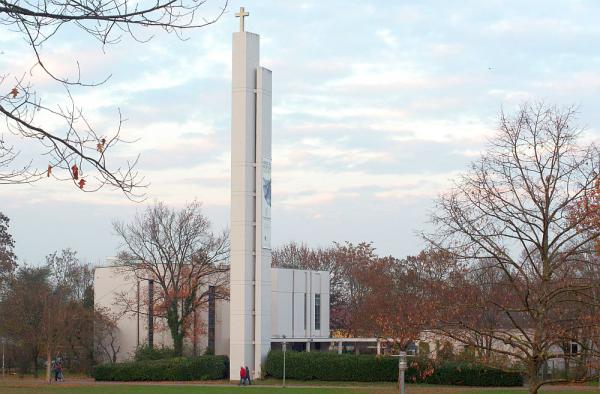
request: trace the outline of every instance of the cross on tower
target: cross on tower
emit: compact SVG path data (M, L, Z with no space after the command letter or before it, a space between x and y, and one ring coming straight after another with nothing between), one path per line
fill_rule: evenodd
M244 7L240 7L240 11L239 12L235 14L235 16L240 18L240 32L244 32L244 17L249 16L249 14L245 9Z

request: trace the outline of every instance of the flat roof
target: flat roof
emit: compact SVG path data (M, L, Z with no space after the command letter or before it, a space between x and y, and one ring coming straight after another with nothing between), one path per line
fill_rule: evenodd
M272 337L270 342L332 342L368 342L387 341L387 339L373 338L320 338L312 337L314 338L304 337L290 338Z

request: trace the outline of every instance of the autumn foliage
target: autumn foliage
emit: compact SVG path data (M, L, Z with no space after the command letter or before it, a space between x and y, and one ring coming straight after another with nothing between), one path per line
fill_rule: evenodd
M374 336L389 339L401 349L405 349L411 343L418 340L421 332L430 328L436 317L439 306L432 294L437 290L438 282L445 280L444 276L432 275L432 264L437 263L437 259L448 258L432 251L422 251L418 256L410 256L405 259L397 259L392 257L378 258L357 269L357 279L362 284L364 291L354 324L354 331L362 336Z
M439 259L447 260L448 256L432 251L423 251L418 255L400 259L389 256L382 257L378 255L372 244L365 242L357 244L347 242L342 244L334 243L332 247L311 249L309 246L290 243L273 251L273 265L279 267L330 270L330 314L331 328L334 336L367 337L376 337L385 338L397 348L405 349L410 343L417 340L421 331L429 327L436 314L435 300L431 295L439 282L444 280L452 271L439 274Z
M600 228L600 179L597 179L594 188L592 189L575 204L571 213L573 222L578 224L579 230L583 232L588 232L592 229L596 229ZM596 253L600 255L600 240L595 240L595 247Z
M0 335L4 338L6 367L14 366L16 361L20 373L32 372L37 377L43 359L46 363L46 378L50 378L50 360L60 353L65 361L63 366L73 371L86 371L92 366L94 354L93 344L94 326L94 316L100 317L102 311L94 312L92 284L93 274L91 267L79 261L74 251L67 249L59 253L55 252L47 256L45 263L38 266L20 265L7 281L0 294Z

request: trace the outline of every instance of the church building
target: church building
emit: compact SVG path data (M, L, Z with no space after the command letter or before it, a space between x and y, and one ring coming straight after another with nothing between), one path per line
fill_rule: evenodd
M206 334L196 339L195 347L205 351L228 355L230 359L230 379L236 380L239 366L248 366L255 377L260 377L262 364L273 344L290 341L296 345L304 345L306 350L317 349L329 338L329 272L271 268L271 158L272 72L260 65L260 44L259 35L245 31L244 18L249 15L242 7L236 16L240 18L240 31L233 33L231 141L230 278L230 300L209 300L208 307L199 312L200 320L206 324ZM118 266L96 268L94 286L96 307L119 314L115 299L124 293L133 299L148 291L148 282L126 274ZM167 330L148 330L148 326L160 327L160 322L149 324L147 314L138 307L136 311L124 314L118 321L118 341L120 348L116 359L123 360L131 358L137 346L153 341L154 346L170 345L170 336Z
M290 340L290 348L301 350L319 350L321 341L329 339L329 272L271 268L271 313L270 328L271 342L278 343ZM118 316L117 325L115 346L119 347L116 359L120 362L132 359L137 347L148 344L148 316L146 304L149 284L147 280L138 280L133 273L125 271L119 266L96 267L94 280L95 300L96 307ZM230 330L236 329L230 325L230 300L209 299L207 307L199 311L197 319L202 326L202 334L196 340L197 355L208 353L230 356ZM153 344L155 348L172 347L172 340L164 322L155 317L154 321ZM134 305L139 298L140 304L138 310L123 313L123 306L116 301L123 298L129 299ZM185 343L187 353L191 352L194 345L192 339L188 338Z

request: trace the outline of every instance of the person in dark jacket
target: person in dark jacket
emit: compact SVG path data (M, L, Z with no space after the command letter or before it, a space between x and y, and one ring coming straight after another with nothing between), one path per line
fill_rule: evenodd
M246 380L247 378L248 385L251 385L251 378L250 371L247 365L245 368Z
M240 368L240 386L246 384L246 370L242 365Z
M62 369L62 364L59 358L58 358L54 361L53 365L55 382L64 381L64 379Z

